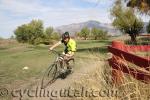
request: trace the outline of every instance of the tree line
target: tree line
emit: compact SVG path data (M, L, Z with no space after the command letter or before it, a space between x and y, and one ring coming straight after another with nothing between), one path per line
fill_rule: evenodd
M43 26L43 22L40 20L32 20L30 23L24 24L20 26L17 27L17 28L14 32L15 35L17 40L18 40L18 42L24 43L35 44L39 44L41 43L48 44L53 40L58 40L60 38L60 34L59 33L54 31L53 27L49 26L51 27L44 28Z
M81 38L84 38L85 41L87 38L90 39L95 39L93 40L102 39L107 39L108 35L108 32L103 30L99 28L93 27L95 28L89 29L88 27L84 27L84 29L83 27L79 33L78 31L76 35Z
M42 43L46 44L50 44L53 40L59 40L61 38L61 34L57 32L55 32L53 27L49 26L51 27L44 28L43 26L43 22L40 20L32 20L30 23L24 24L20 26L18 26L16 30L14 32L16 38L18 42L23 43L36 44L34 45ZM93 28L90 30L89 28L85 27L81 30L81 31L76 34L77 36L85 39L86 40L88 38L97 40L98 39L106 39L107 35L107 32L102 30L98 28Z

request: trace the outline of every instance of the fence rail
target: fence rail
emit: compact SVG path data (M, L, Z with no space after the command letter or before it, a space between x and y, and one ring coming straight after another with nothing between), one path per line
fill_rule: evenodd
M126 45L123 43L119 41L113 41L112 44L112 46L108 46L109 53L110 51L113 55L111 59L108 59L109 63L109 64L112 68L112 78L114 82L115 83L119 83L121 82L122 84L123 78L123 73L126 73L132 76L138 80L142 80L141 81L146 83L150 83L150 59L149 59L150 57L146 58L135 55L129 51L132 51L132 49L139 48L139 46L135 47L137 46L130 46ZM140 46L140 47L145 49L140 50L142 49L136 49L136 51L150 51L150 45L146 45L148 46ZM133 68L133 67L128 65L127 62L129 62L138 66L139 67ZM142 71L141 69L142 67Z

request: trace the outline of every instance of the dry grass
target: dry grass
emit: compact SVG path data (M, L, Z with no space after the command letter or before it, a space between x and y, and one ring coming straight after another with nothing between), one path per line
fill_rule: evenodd
M130 36L128 34L124 34L121 36L115 37L113 40L121 41L130 40Z
M100 91L107 90L112 91L117 93L110 95L109 94L104 96L94 97L93 96L89 97L88 98L84 97L75 98L74 100L149 100L150 98L150 84L146 84L133 78L133 77L127 74L123 74L123 83L121 84L116 85L112 83L112 81L111 77L112 77L111 73L111 69L108 63L106 62L105 61L105 65L100 67L98 67L85 76L81 78L81 80L75 82L73 86L74 86L75 89L81 89L83 86L86 90L90 90L91 89L95 91ZM97 62L97 66L101 66L98 64ZM130 65L132 64L127 63ZM95 62L96 64L96 61Z
M13 44L14 45L19 43L15 40L11 39L3 39L1 40L0 41L0 47L5 47Z
M123 83L116 86L115 86L119 91L120 95L121 93L120 99L123 100L149 100L150 98L150 84L147 84L142 82L138 80L137 80L128 74L123 74L122 79ZM146 71L146 70L135 65L131 63L126 61L126 63L125 61L126 65L131 67L135 69L136 70L137 68L142 71L144 71L148 73L148 71Z
M96 61L93 61L93 62L97 67L93 70L92 70L87 74L80 78L80 80L76 80L76 82L74 82L73 87L78 90L82 88L84 88L84 90L88 91L89 94L87 96L79 97L74 98L73 100L119 100L117 96L117 91L116 89L112 87L112 83L110 77L111 79L110 74L110 69L107 63L106 63L102 65ZM97 92L101 94L95 94L95 96L91 93L93 90L93 93L98 93L94 91L99 91ZM114 93L108 93L111 91L116 92Z
M150 51L146 51L148 52L134 52L135 55L143 57L150 57Z

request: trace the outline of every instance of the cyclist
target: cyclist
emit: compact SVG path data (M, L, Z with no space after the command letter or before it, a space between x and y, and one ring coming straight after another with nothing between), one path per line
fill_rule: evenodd
M65 46L64 52L63 53L64 57L63 57L66 62L67 66L67 69L72 69L69 65L68 67L69 63L67 63L68 60L72 58L73 58L74 55L76 51L76 44L75 40L74 40L71 38L70 37L69 32L66 32L62 34L62 39L51 47L50 46L49 50L52 50L56 47L62 44L62 42Z

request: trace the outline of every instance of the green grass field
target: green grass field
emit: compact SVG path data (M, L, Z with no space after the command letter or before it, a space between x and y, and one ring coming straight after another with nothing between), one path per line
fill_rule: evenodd
M28 85L29 87L33 85L34 86L35 81L41 79L45 71L54 60L56 56L52 53L48 51L49 46L43 45L39 45L35 46L27 44L21 44L11 40L3 40L5 41L0 42L0 87L5 87L8 89L13 89L23 87ZM94 63L97 67L97 69L95 69L87 75L83 75L80 80L79 76L79 83L74 83L80 86L84 86L95 87L98 89L111 89L113 88L111 82L111 68L106 61L109 58L107 54L108 53L107 48L108 45L111 45L111 41L119 38L121 37L114 37L108 40L77 40L77 51L75 57L75 71L76 71L80 70L82 73L82 67L92 68ZM133 83L136 87L135 86L136 92L137 92L135 97L141 96L139 97L141 98L145 98L142 100L146 100L146 99L150 92L149 87L149 83L148 85L141 82L125 74L125 82L122 86L122 87L127 89L124 89L114 88L122 91L128 91L132 88L128 88L128 85L131 85L131 87ZM149 56L149 52L135 52L136 55L144 57ZM63 51L63 45L56 48L56 51L61 52ZM110 98L108 99L103 99L106 100L116 100L116 98ZM99 60L106 64L102 65L100 64L102 63L98 63ZM23 70L24 67L29 67L29 69L27 70ZM143 87L147 87L148 90L144 90ZM127 94L131 94L132 96L132 92L128 92ZM11 100L9 96L7 100ZM87 98L87 100L91 100L92 99ZM132 97L127 97L130 98L134 98Z
M13 83L25 83L30 81L28 80L31 80L35 78L39 78L40 79L47 67L53 62L56 55L53 54L47 51L49 46L42 45L34 46L26 44L12 43L6 45L4 45L0 47L0 85L9 85ZM76 64L76 68L82 67L80 64L81 60L84 61L86 61L86 59L96 59L104 60L107 52L107 45L109 45L110 41L108 40L79 40L81 41L77 41L77 47L78 49L75 56ZM60 52L63 50L63 46L61 46L56 49L56 50ZM24 67L29 67L29 69L27 70L23 70ZM90 55L91 55L90 58L88 58L89 56Z

